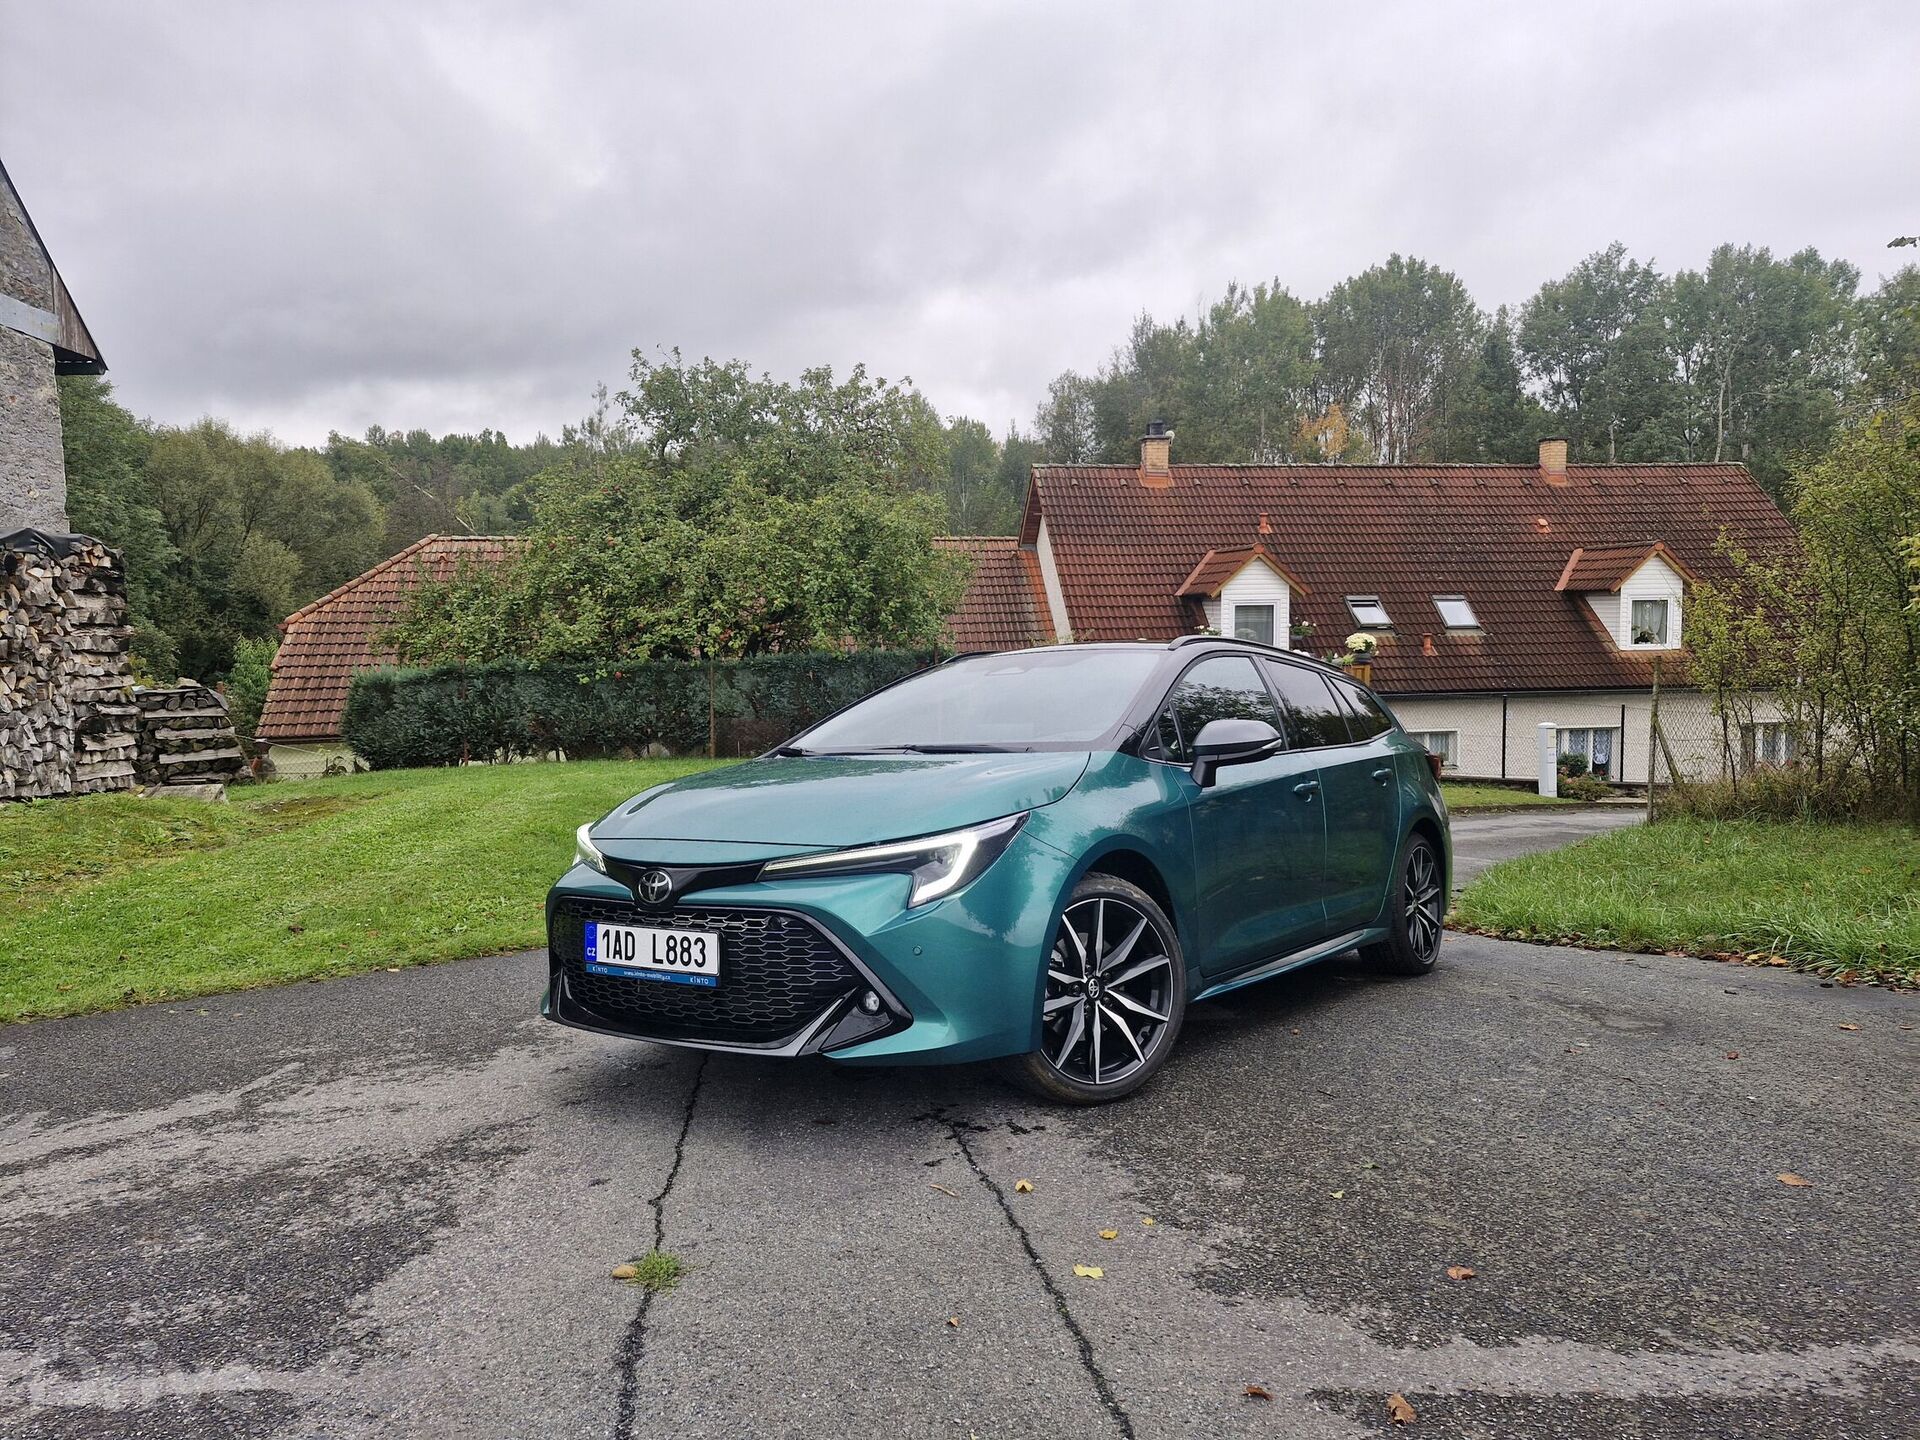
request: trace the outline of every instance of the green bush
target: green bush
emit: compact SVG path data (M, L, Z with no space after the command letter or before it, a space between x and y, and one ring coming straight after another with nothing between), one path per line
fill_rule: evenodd
M1559 755L1557 762L1557 769L1562 776L1573 777L1583 777L1589 773L1589 763L1586 756L1577 752L1569 752Z
M1614 793L1613 789L1606 781L1583 771L1566 774L1560 779L1557 789L1559 796L1570 799L1591 802L1607 798Z
M754 753L882 686L937 660L931 652L871 651L773 654L716 664L672 660L610 661L591 666L509 660L363 672L353 680L342 729L348 745L374 769L435 766L558 755L573 759L639 756L657 745L677 755L707 750L710 720L720 754Z

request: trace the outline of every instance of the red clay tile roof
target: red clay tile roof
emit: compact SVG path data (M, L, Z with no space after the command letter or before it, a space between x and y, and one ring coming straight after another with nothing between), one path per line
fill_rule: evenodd
M961 652L1005 650L1026 647L1052 637L1037 559L1032 550L1022 550L1015 536L947 536L934 539L937 549L965 554L974 560L974 570L960 607L948 623L952 647Z
M1576 593L1615 592L1648 560L1657 555L1688 580L1697 579L1696 575L1676 557L1666 545L1658 542L1641 542L1634 544L1576 548L1571 554L1555 588Z
M377 643L378 635L396 619L408 595L424 579L449 579L462 564L497 565L519 545L515 538L430 535L295 612L280 624L283 637L272 667L272 676L256 733L258 740L275 743L332 741L339 738L350 681L355 672L394 662L393 652Z
M1723 530L1752 551L1778 551L1796 544L1790 523L1741 466L1729 464L1569 466L1566 484L1546 485L1533 465L1343 466L1175 466L1170 489L1144 489L1133 466L1036 466L1022 534L1034 539L1042 512L1076 640L1168 639L1191 627L1190 612L1177 593L1206 551L1263 542L1311 588L1295 598L1291 617L1316 627L1302 648L1328 654L1356 627L1344 601L1348 594L1378 595L1395 624L1374 660L1375 685L1400 694L1646 687L1652 664L1645 652L1620 652L1581 597L1555 589L1573 548L1649 547L1657 540L1684 571L1707 580L1730 577L1715 543ZM1465 594L1482 625L1478 632L1448 632L1431 597ZM1677 657L1667 657L1664 676L1679 679ZM1259 537L1263 511L1274 533ZM1427 634L1436 653L1422 655Z
M1282 576L1296 593L1304 593L1307 587L1264 543L1228 550L1208 550L1175 593L1182 597L1217 597L1225 585L1255 558L1261 559Z

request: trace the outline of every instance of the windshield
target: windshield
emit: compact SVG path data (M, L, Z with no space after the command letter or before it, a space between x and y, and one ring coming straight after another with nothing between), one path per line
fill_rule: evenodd
M1086 649L1018 652L957 660L916 675L853 706L800 736L790 748L812 753L849 751L1059 748L1090 744L1114 727L1165 655L1153 650Z

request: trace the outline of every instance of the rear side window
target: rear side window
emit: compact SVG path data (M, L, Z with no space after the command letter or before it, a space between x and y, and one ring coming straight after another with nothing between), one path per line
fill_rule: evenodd
M1190 668L1176 685L1156 723L1160 754L1177 764L1191 763L1193 742L1206 723L1221 718L1258 719L1281 730L1281 716L1250 658L1243 656L1219 656L1202 661Z
M1393 718L1373 695L1349 681L1335 678L1331 683L1349 707L1349 725L1356 740L1370 739L1393 728L1395 723Z
M1346 744L1351 740L1346 716L1324 677L1313 671L1283 662L1261 662L1285 709L1286 730L1291 748L1298 750Z

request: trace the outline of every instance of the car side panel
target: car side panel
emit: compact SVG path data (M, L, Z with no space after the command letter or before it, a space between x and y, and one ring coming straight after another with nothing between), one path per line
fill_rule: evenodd
M1330 931L1334 933L1368 924L1379 912L1397 858L1401 836L1399 771L1392 730L1371 740L1312 752L1319 762L1326 811L1327 839L1324 892Z

